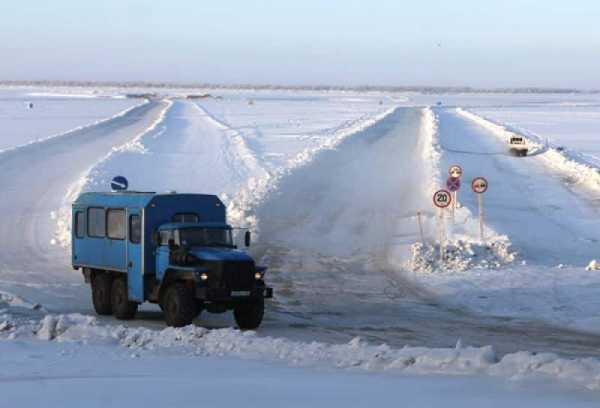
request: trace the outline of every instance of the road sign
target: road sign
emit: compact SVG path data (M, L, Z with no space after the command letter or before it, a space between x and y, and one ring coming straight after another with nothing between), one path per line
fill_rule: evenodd
M460 178L463 174L463 170L462 170L461 166L457 165L451 165L449 169L449 173L450 177L456 178Z
M478 194L482 194L486 192L488 188L488 181L483 177L477 177L472 180L472 191Z
M122 191L127 190L128 186L128 182L126 178L122 176L117 176L112 179L111 184L111 189L114 191Z
M451 204L452 200L452 196L450 192L442 189L435 192L433 196L433 204L439 208L445 208L449 206Z
M450 192L455 192L459 190L461 185L460 178L456 177L449 177L447 180L446 184L447 188Z

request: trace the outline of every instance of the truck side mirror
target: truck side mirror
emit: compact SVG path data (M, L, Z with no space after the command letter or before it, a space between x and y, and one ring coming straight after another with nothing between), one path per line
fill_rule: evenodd
M251 243L251 233L250 231L246 231L245 233L244 242L246 247L249 247Z

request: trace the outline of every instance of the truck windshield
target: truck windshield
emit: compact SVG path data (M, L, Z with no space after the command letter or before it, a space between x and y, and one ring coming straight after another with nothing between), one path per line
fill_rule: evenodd
M179 230L180 241L181 245L190 247L197 246L216 246L233 247L233 243L231 231L232 230L219 228L187 228Z

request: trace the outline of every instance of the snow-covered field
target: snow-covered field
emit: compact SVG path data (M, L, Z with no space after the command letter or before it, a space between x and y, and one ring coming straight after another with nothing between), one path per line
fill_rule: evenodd
M193 404L184 389L226 389L232 382L257 405L360 405L406 401L422 407L450 400L456 405L595 406L600 396L600 270L585 270L590 260L600 257L598 150L600 95L389 95L345 92L211 91L213 98L190 100L164 90L152 101L119 98L119 91L11 89L0 93L0 147L0 181L5 193L0 206L3 246L0 260L0 361L5 369L0 375L0 388L16 405L35 406L35 396L23 391L33 383L43 385L49 406L61 402L61 385L78 385L76 400L92 393L94 402L116 404L122 397L131 402L136 389L159 389L158 381L175 384L172 393L157 395L155 400ZM93 317L89 289L69 266L69 204L81 191L106 190L111 177L125 174L134 190L218 193L228 205L230 223L253 228L259 235L253 253L271 267L267 279L276 289L259 333L242 333L230 328L230 317L203 315L194 328L164 329L156 307L144 307L138 319L123 327L111 319ZM462 164L465 173L454 220L445 215L446 259L439 260L439 223L430 195L443 184L449 164ZM470 178L481 175L491 182L485 196L485 241L480 242L476 198L469 190ZM511 132L525 135L536 148L530 157L516 159L507 154L506 138ZM212 405L229 405L239 400L234 394L225 400L209 399ZM100 395L97 389L119 384L114 395ZM420 242L417 212L422 214L424 243Z
M90 125L114 115L118 115L143 101L122 98L100 97L96 98L56 95L31 92L20 93L12 92L3 92L0 96L0 151L61 135L76 128ZM28 108L31 102L32 107Z

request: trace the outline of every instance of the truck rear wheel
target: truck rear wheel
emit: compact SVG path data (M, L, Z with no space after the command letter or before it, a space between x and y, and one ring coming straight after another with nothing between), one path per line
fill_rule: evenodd
M197 306L193 291L188 288L184 283L176 282L168 287L163 297L161 304L165 316L165 320L168 326L181 327L191 324L194 318L198 315Z
M264 298L259 298L261 299L254 300L248 303L242 303L237 305L234 309L234 317L239 328L243 330L252 330L258 328L262 321L264 314Z
M104 273L97 273L94 277L91 284L93 305L97 314L102 315L109 315L112 313L111 298L112 277L108 274Z
M138 304L134 302L130 302L128 299L127 285L125 279L120 277L113 280L111 291L111 305L114 316L118 319L124 320L133 318L137 312Z

